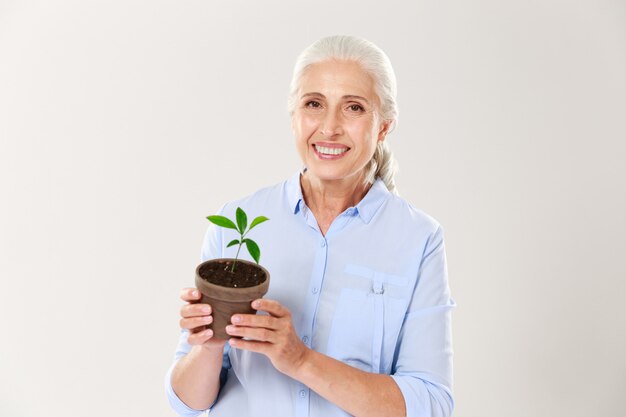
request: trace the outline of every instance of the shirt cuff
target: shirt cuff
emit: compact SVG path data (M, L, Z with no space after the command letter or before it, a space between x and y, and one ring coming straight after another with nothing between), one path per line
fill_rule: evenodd
M405 375L391 375L398 386L404 398L406 410L406 417L447 417L451 416L454 405L454 401L448 390L437 384L433 384L413 376Z
M165 388L168 400L170 405L177 414L182 417L195 417L205 412L207 410L199 410L193 409L186 405L177 395L174 391L171 384L171 375L174 368L178 361L175 361L169 369L166 375L165 380Z

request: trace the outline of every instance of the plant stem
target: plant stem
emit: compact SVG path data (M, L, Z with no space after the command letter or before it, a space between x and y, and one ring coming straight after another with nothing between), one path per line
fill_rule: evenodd
M235 270L235 268L236 262L238 258L240 251L241 248L243 244L243 238L242 241L239 245L238 250L236 254L235 259L232 266L231 271L233 274Z

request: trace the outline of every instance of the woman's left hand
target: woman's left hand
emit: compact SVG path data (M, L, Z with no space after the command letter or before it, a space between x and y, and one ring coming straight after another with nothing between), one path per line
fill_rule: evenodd
M232 324L226 327L227 333L233 336L239 336L250 340L245 340L233 338L228 341L233 348L256 352L266 355L271 361L275 368L284 374L293 375L304 362L309 350L296 333L293 325L290 311L277 301L266 299L258 299L252 302L252 307L259 311L266 312L270 315L235 314L231 319Z

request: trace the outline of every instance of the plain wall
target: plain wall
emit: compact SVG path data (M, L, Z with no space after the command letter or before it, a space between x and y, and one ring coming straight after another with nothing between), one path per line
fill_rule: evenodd
M398 185L402 196L444 224L451 287L458 306L454 313L456 417L626 416L626 313L622 303L626 295L626 6L623 1L390 1L375 3L359 1L68 1L0 1L0 313L0 416L172 416L163 393L163 376L171 362L178 337L179 289L191 285L208 216L225 202L284 179L300 168L286 112L286 97L293 64L299 51L321 36L344 33L366 37L387 51L398 76L400 121L389 140L399 162Z

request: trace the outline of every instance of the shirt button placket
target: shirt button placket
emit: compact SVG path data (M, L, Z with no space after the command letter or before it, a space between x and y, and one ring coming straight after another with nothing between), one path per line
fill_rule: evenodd
M309 407L308 388L306 386L299 384L299 388L296 394L297 395L296 408L296 416L300 417L308 417L310 413Z
M312 336L314 333L313 323L314 323L317 306L324 277L328 250L328 243L325 237L321 236L318 242L318 248L316 252L310 286L310 292L306 297L302 327L300 331L302 341L307 347L311 347L312 343ZM297 384L295 393L297 400L295 417L308 417L310 412L309 395L309 389L306 385Z

